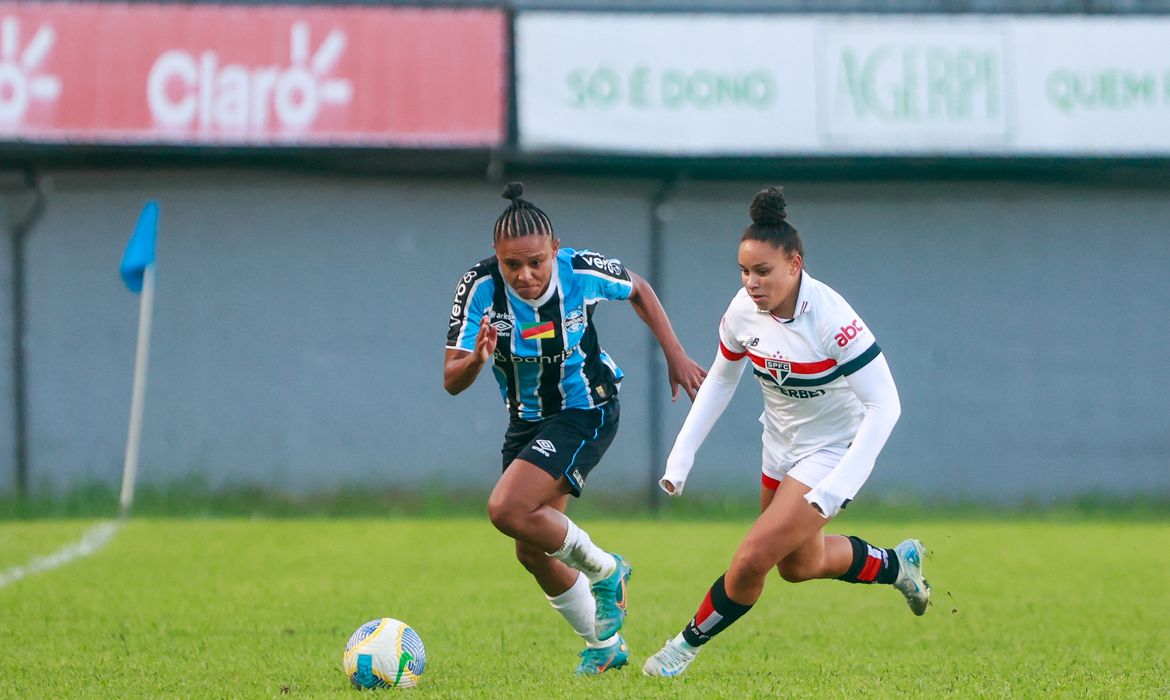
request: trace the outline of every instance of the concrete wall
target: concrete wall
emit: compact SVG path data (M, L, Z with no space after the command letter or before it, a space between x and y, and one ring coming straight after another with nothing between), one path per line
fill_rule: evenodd
M48 208L27 241L29 477L36 488L62 489L87 480L118 482L125 443L138 305L115 274L121 250L145 198L160 200L159 277L142 457L142 480L160 484L196 472L214 483L245 482L298 491L355 483L486 487L494 481L506 415L489 376L456 398L441 390L442 348L453 285L469 265L490 253L490 228L503 205L496 184L473 180L340 178L271 172L150 171L52 173ZM1002 183L787 184L791 219L805 235L808 270L847 297L880 338L901 389L904 414L867 490L873 494L907 493L1004 501L1101 490L1116 493L1170 492L1170 421L1162 397L1170 386L1170 237L1170 196L1157 190ZM734 251L751 196L761 183L684 183L668 206L659 292L692 356L706 364L714 352L717 320L739 284ZM564 243L605 251L642 273L650 267L649 203L657 183L589 178L529 178L527 195L550 214ZM622 430L590 489L610 492L645 488L652 471L648 391L666 391L664 374L649 376L651 340L627 304L608 304L597 316L602 342L625 369ZM760 389L747 379L702 452L690 490L753 493L758 482ZM687 407L667 401L658 428L667 450ZM12 455L11 405L0 399L0 455ZM8 298L6 246L0 248L0 302ZM0 364L0 389L11 387L11 366ZM7 463L0 465L0 485L10 483Z
M1170 198L1164 192L1012 183L833 185L788 184L790 219L805 236L808 271L840 291L874 330L890 362L902 396L903 415L868 485L875 491L912 492L1003 501L1096 491L1129 494L1170 491L1170 414L1163 399L1170 386L1170 238L1164 222L1170 219ZM704 319L706 332L688 323L684 329L702 344L714 346L716 320L737 286L733 255L737 224L745 223L751 186L692 187L680 193L665 286L691 317ZM731 462L741 452L746 465L757 458L739 446L755 439L757 429L749 419L762 401L741 384L731 420L723 420L702 456L715 463ZM700 276L707 260L725 260L723 278L716 284Z

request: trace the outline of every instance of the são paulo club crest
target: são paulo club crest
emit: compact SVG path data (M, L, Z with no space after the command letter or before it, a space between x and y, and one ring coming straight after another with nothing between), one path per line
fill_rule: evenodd
M782 384L791 371L791 363L773 359L765 359L765 368L776 380L778 384Z

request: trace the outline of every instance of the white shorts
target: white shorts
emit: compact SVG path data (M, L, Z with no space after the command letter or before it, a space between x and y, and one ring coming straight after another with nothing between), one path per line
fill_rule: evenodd
M762 452L762 483L772 489L787 476L812 489L836 467L848 450L848 446L833 446L822 448L794 462L781 463L765 445Z

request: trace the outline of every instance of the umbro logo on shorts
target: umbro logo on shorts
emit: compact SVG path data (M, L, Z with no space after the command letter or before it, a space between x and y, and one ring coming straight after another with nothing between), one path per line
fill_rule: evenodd
M533 449L546 457L549 457L551 453L556 453L555 445L546 439L539 439L533 444Z

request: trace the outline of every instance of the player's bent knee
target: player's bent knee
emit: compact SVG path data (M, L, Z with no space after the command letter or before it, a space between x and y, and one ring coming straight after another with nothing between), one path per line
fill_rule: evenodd
M494 492L489 499L487 508L489 520L502 533L510 535L516 532L522 520L522 508L518 508L514 502L504 497L498 497Z
M765 577L772 567L777 563L769 552L763 546L756 546L745 542L734 555L731 566L740 576L756 579Z
M517 543L515 554L517 559L524 568L531 572L542 570L549 565L549 556L537 547L518 542Z
M818 572L814 571L813 568L803 564L795 564L782 561L777 567L780 575L785 581L792 583L798 583L818 578Z

